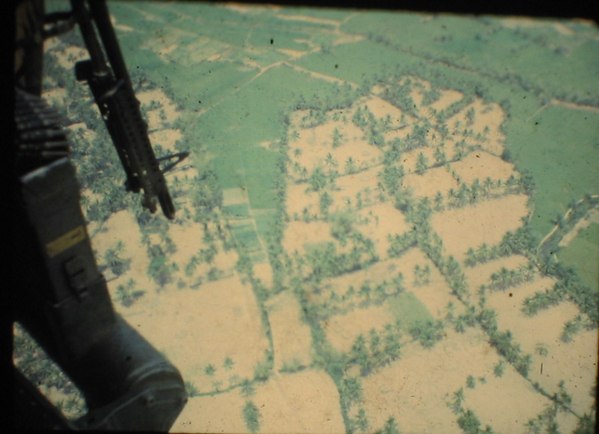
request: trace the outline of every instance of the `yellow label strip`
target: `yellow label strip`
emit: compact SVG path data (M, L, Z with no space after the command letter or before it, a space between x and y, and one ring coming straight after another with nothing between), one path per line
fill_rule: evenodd
M49 257L53 257L61 253L67 249L80 242L86 239L86 232L85 227L81 225L56 239L50 243L46 244L46 250Z

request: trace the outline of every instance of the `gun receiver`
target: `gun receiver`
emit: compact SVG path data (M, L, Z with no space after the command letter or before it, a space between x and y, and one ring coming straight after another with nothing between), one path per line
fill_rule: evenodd
M91 59L76 63L76 77L78 81L86 81L89 85L112 139L127 176L126 190L138 193L143 189L144 197L141 203L154 214L158 201L166 217L174 219L175 211L169 191L150 142L147 131L147 125L141 115L139 102L136 98L132 86L110 18L108 10L104 0L89 1L89 10L83 0L71 0L72 7ZM95 23L108 58L108 63L93 25L92 18Z

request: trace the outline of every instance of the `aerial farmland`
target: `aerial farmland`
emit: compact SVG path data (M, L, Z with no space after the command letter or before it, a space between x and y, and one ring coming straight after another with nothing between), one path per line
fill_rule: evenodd
M69 117L72 155L82 190L82 207L97 261L108 282L115 309L180 369L190 398L170 432L351 433L592 433L595 427L599 306L599 30L593 22L497 17L173 2L109 2L108 6L157 156L186 151L189 157L165 175L178 213L173 221L142 209L139 197L123 190L125 175L87 87L74 79L73 65L87 55L77 31L46 42L44 98ZM28 337L18 328L15 362L48 370L40 389L73 418L86 410L80 396L28 343ZM58 10L68 7L68 2L52 1L48 7Z

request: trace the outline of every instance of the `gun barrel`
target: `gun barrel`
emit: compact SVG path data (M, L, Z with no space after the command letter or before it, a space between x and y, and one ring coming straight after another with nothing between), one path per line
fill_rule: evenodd
M75 66L78 79L87 81L101 112L127 176L127 191L139 192L143 189L144 195L142 205L154 213L158 201L166 217L174 219L175 210L169 191L150 142L147 131L147 126L141 114L139 101L136 99L127 70L110 18L105 0L89 1L89 12L81 1L71 0L72 5L92 60L80 62ZM104 47L104 52L94 30L90 16L94 20ZM107 56L110 66L106 61Z

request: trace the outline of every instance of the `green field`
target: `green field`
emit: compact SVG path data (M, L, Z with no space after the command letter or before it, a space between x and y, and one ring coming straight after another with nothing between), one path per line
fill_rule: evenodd
M559 254L561 260L566 264L575 268L578 272L585 284L599 292L599 224L595 223L586 228L582 229L567 247L561 250Z
M411 327L418 322L432 321L433 317L427 308L417 297L413 292L403 292L391 298L388 302L389 310L396 319L401 322L402 327L406 332Z
M552 219L558 214L562 214L567 210L569 202L580 200L586 193L596 193L599 185L599 172L598 168L599 156L598 136L599 132L599 113L553 106L545 109L528 119L514 118L508 129L508 145L514 152L515 160L519 168L530 170L537 186L535 197L535 209L531 222L534 233L539 237L548 233L553 227Z

